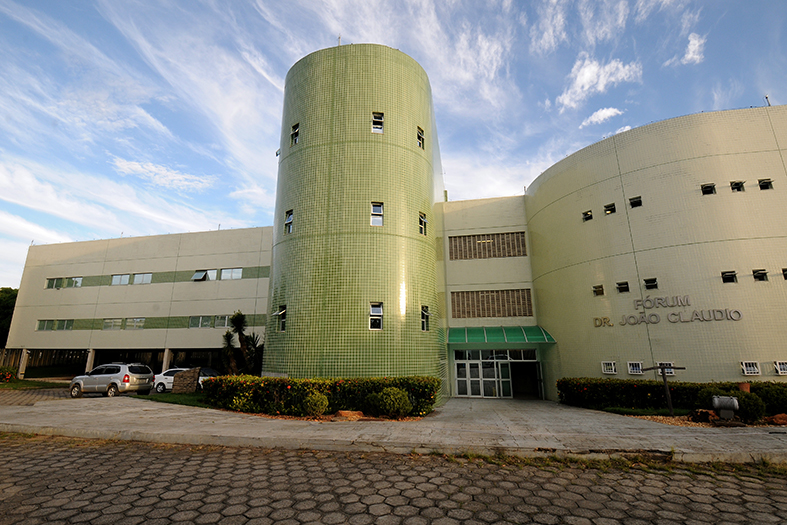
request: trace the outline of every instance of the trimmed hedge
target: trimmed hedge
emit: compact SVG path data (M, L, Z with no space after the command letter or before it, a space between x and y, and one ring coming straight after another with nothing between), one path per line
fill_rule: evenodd
M238 375L205 379L202 385L206 403L214 407L253 413L299 416L306 415L307 398L313 393L324 394L328 400L327 413L334 413L339 410L351 410L372 413L377 408L371 404L370 394L380 394L386 388L398 388L405 391L413 409L407 415L422 416L432 412L441 383L438 378L417 376L401 377L335 379L300 379Z
M667 406L663 380L642 380L591 378L562 378L556 382L561 403L585 408L602 409L609 407L644 408L661 408ZM738 383L729 382L723 383L693 383L668 381L673 407L690 409L697 408L713 408L707 405L713 395L739 395ZM772 406L766 404L769 413L781 406L782 395L787 395L787 383L751 382L751 392L759 397L760 393L769 400L773 399ZM754 409L755 415L760 410Z

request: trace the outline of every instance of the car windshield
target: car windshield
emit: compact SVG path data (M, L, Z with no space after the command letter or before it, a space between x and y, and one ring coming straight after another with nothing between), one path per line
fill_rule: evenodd
M130 365L129 368L129 372L135 374L152 374L152 372L150 368L144 365Z
M210 368L201 368L200 372L200 376L207 377L216 377L219 375L218 372Z

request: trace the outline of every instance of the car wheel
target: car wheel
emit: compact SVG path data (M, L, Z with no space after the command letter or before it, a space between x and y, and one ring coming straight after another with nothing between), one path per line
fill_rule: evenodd
M156 392L160 394L165 393L166 391L166 387L164 383L158 383L155 388Z
M77 384L76 384L71 387L70 392L70 397L73 398L81 398L83 394L81 387Z
M115 384L111 384L108 389L106 393L107 397L114 397L118 395L118 388Z

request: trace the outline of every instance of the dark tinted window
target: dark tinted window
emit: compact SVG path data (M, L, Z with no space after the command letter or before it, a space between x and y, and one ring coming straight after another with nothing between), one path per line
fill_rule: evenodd
M108 366L103 374L116 374L120 372L120 367L118 366Z
M205 377L216 377L219 375L218 372L210 368L202 368L200 372L200 376Z
M152 372L149 367L142 365L130 365L129 368L129 372L133 374L152 374Z
M92 370L92 371L88 374L92 376L95 375L99 375L106 374L106 367L102 366L101 366Z

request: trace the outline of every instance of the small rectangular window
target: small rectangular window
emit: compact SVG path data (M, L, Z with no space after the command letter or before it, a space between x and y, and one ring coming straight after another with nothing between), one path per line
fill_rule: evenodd
M423 213L419 213L419 233L422 235L426 236L427 234L427 219L425 214Z
M138 274L133 274L133 285L144 284L150 284L152 280L152 273L142 273Z
M277 322L279 331L282 332L286 331L286 305L281 305L277 311L272 315L279 318Z
M616 207L614 203L612 203L604 206L604 211L605 215L608 215L616 213Z
M121 275L112 275L111 281L111 285L115 286L116 285L128 285L130 280L130 274L123 274Z
M242 268L232 268L230 269L222 269L220 275L222 280L238 280L242 278Z
M379 302L370 303L369 330L382 330L383 326L383 303Z
M617 374L616 366L616 362L614 361L602 361L601 363L602 369L602 373L605 374L611 375L612 374Z
M631 375L641 375L645 372L642 371L642 362L629 362L627 363L628 367L628 373Z
M39 320L37 324L36 331L46 331L53 330L55 325L55 321L53 320Z
M227 328L231 326L229 321L230 315L217 315L214 319L214 328Z
M67 279L66 286L68 288L80 288L82 285L83 278L81 277L73 277Z
M585 222L593 219L592 211L590 210L582 212L582 218L583 222Z
M417 127L417 144L419 148L424 149L425 149L425 140L423 128Z
M720 273L722 278L723 283L736 283L737 281L737 273L734 271L724 271Z
M774 361L774 365L776 374L779 375L787 375L787 361Z
M760 179L759 178L758 183L760 190L772 190L773 188L773 184L771 179Z
M140 329L144 329L145 318L127 318L126 320L125 329L127 330Z
M630 290L629 283L626 281L622 282L620 282L616 283L616 285L618 293L628 293Z
M740 361L741 368L743 375L760 375L760 367L759 362L751 361Z
M291 147L296 145L299 141L299 123L296 123L296 124L292 126L291 131L291 144L290 142Z
M103 319L103 330L120 330L122 326L122 319L118 318L113 318L109 319Z
M216 280L217 274L217 270L213 269L214 270L199 270L195 272L191 279L193 281L212 281Z
M429 318L431 315L428 310L428 306L421 306L421 331L429 331Z
M604 294L604 289L603 285L596 285L592 287L593 292L593 296L603 296Z
M642 205L642 198L641 196L637 196L629 199L631 209L632 208L641 207Z
M284 234L291 234L293 231L293 210L289 210L285 212L284 229Z
M56 320L54 323L54 330L62 331L67 330L72 330L73 326L73 320Z
M657 278L646 278L645 280L644 278L644 283L645 289L649 290L658 289L658 285Z
M372 121L372 133L382 134L384 130L384 114L381 112L373 112Z
M371 202L371 217L370 222L371 226L383 226L383 203L377 202Z
M742 192L744 191L744 187L745 181L731 181L730 184L731 190L734 192Z
M768 280L767 273L767 271L763 269L756 269L752 271L754 280L757 281L763 282Z
M674 376L675 372L673 368L669 368L673 366L674 366L674 362L660 362L659 361L658 366L663 366L668 367L663 369L658 369L658 375L662 376L662 373L667 376Z
M716 187L714 183L707 183L701 185L701 191L702 195L711 195L716 194Z

